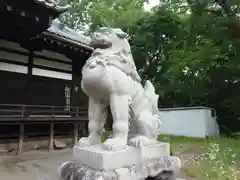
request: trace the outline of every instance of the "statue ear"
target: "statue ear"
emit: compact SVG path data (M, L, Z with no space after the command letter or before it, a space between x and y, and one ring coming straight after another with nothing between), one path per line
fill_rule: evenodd
M112 29L117 35L119 38L124 39L124 38L128 39L129 37L129 35L121 30L120 28L114 28L116 29Z

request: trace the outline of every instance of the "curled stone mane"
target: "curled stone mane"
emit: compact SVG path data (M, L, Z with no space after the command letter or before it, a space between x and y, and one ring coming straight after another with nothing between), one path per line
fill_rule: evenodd
M106 65L111 65L115 66L120 69L135 80L141 83L141 79L137 72L135 64L132 56L131 51L130 45L127 39L128 39L129 36L124 32L120 29L112 29L104 27L105 28L101 28L92 35L92 42L91 42L96 48L94 52L93 51L93 56L99 56L104 57L104 62L105 60Z

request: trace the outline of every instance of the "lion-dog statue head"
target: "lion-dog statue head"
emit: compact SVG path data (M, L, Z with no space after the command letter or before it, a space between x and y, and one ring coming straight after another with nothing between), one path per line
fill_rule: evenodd
M137 72L135 64L132 55L130 46L128 41L129 37L129 35L121 30L122 29L115 28L101 27L92 34L91 43L92 46L96 49L100 49L107 58L105 58L110 60L107 63L115 66L123 71L127 74L131 76L135 81L141 82L141 79Z

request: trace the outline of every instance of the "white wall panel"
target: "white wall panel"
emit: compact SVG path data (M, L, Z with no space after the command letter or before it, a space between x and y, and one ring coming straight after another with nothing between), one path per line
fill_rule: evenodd
M24 52L30 52L26 49L21 47L20 44L13 42L0 39L0 47L12 49L18 50Z
M46 77L54 78L58 79L71 80L72 80L72 75L68 73L56 72L57 71L46 70L38 68L33 68L33 72L32 70L33 75L41 76Z
M1 58L9 60L16 62L28 63L28 56L18 54L14 53L12 53L0 50L0 60Z
M25 74L27 74L28 69L27 66L24 66L12 64L0 62L0 70L5 71L11 72L15 72Z
M160 127L159 133L162 134L178 136L197 137L205 138L207 136L217 136L218 134L218 126L216 121L216 117L211 117L211 109L207 108L193 108L195 107L190 108L186 107L187 108L178 108L160 109L159 113L162 124Z
M45 50L41 50L43 51L38 52L40 51L36 51L35 54L48 57L51 58L53 58L58 59L64 61L71 62L73 61L65 56L65 55L58 53Z
M39 65L43 66L57 69L70 71L72 70L72 66L71 64L67 64L59 62L51 61L43 59L38 58L34 58L33 64L38 65Z

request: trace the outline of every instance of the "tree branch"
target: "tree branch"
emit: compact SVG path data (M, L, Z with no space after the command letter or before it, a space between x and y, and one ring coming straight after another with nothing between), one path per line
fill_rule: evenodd
M221 6L221 7L224 11L229 17L236 15L235 14L232 10L230 5L228 1L229 0L215 0L216 3Z

